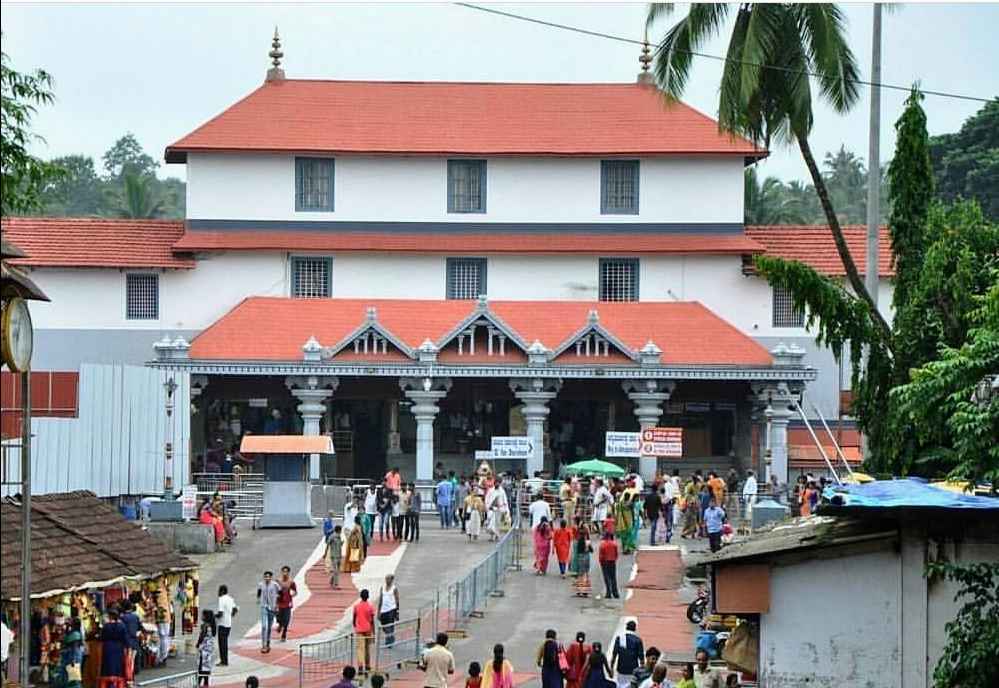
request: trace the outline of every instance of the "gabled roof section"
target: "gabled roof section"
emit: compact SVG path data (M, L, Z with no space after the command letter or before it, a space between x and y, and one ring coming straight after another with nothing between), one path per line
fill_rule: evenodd
M282 297L252 297L245 300L191 341L189 358L195 360L259 361L303 361L303 344L314 336L320 345L340 344L358 331L358 317L365 318L369 308L377 308L377 320L385 330L415 353L426 340L443 347L476 320L484 318L528 353L535 344L549 352L558 349L578 335L591 310L598 310L601 330L626 352L637 353L651 340L662 350L660 364L683 366L771 366L771 354L757 342L697 302L642 302L620 303L584 301L491 301L486 304L459 300L353 299L298 299Z
M747 238L763 246L766 254L803 263L826 275L833 276L845 276L845 270L835 245L831 230L825 225L761 225L744 227ZM866 225L843 225L842 229L851 255L862 275L866 268ZM887 226L882 226L880 230L878 259L879 277L889 278L894 276L893 257L890 234ZM754 272L750 265L749 271Z
M487 321L525 352L530 346L528 342L490 309L487 300L479 298L475 303L474 310L457 324L435 343L439 351L444 348L473 324L480 320Z
M596 335L614 348L626 357L632 360L638 360L638 352L631 350L613 334L600 324L599 312L596 308L588 313L586 323L551 353L552 360L557 358L575 345L583 343L583 340L591 335ZM589 342L586 342L586 353L589 354ZM599 355L599 350L592 355Z
M491 83L356 81L285 79L266 83L165 150L167 163L183 163L191 152L264 152L448 155L596 156L601 155L728 155L755 160L768 154L747 140L721 132L716 121L680 102L668 103L657 89L632 83Z
M164 220L34 217L4 217L0 225L5 238L16 243L27 256L10 259L10 264L37 267L153 268L189 269L195 267L195 261L178 249L176 254L174 246L184 233L184 222L177 220Z
M371 355L375 357L388 354L388 344L409 358L415 358L414 349L398 338L384 327L378 320L376 306L369 306L366 312L365 321L338 343L322 351L323 357L332 358L354 344L355 354L364 356ZM363 343L363 347L358 345Z

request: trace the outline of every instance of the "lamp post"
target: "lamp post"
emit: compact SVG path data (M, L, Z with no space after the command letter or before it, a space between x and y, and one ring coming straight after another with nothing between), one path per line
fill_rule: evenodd
M166 438L164 448L165 469L164 478L164 500L169 501L174 500L173 483L173 425L172 418L174 407L173 395L177 388L177 383L171 375L164 383L165 394L166 428Z

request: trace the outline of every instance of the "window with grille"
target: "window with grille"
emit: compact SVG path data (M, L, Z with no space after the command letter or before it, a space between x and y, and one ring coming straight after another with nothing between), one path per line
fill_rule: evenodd
M293 257L292 262L292 296L296 298L326 298L331 296L331 259L324 257Z
M446 289L448 299L465 300L477 299L480 295L486 295L486 260L482 258L448 258L446 268L447 272Z
M452 213L486 213L486 160L449 160L447 167L447 212Z
M334 160L323 158L308 158L298 157L296 161L296 192L295 203L296 211L317 211L332 212L334 208Z
M159 318L158 285L158 274L126 274L126 318L132 320L155 320Z
M638 259L626 258L600 259L600 274L599 297L600 301L639 301L639 264Z
M804 327L804 309L795 306L791 290L785 287L775 285L772 289L772 295L773 327Z
M606 160L601 162L601 214L639 214L639 160Z

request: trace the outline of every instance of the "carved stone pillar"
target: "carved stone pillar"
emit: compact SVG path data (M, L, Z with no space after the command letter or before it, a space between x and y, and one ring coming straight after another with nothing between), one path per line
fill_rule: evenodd
M510 380L510 386L516 398L524 404L522 411L527 427L527 435L531 438L533 452L526 462L525 473L530 478L535 472L544 470L544 423L550 411L548 403L555 398L561 386L561 380L546 378L522 378Z
M416 421L416 480L431 480L433 476L434 454L434 421L439 411L439 401L445 397L453 384L450 378L401 378L400 386L407 398L414 402L410 409Z
M763 413L768 421L768 445L770 461L768 473L765 479L770 480L771 475L776 475L781 483L787 484L789 473L787 431L789 422L793 414L791 407L795 393L786 382L766 387L763 393L768 404Z
M401 453L399 426L399 403L394 399L388 401L389 421L389 430L386 454L390 455L396 455Z
M321 435L321 421L326 413L326 403L331 398L339 383L338 378L330 376L288 376L285 382L291 393L300 402L297 408L303 423L303 435ZM310 457L309 480L318 480L321 476L320 456L314 453Z
M634 413L639 422L640 430L652 427L656 427L663 413L662 405L670 396L675 387L675 382L650 379L643 380L626 380L621 385L634 405ZM658 462L657 457L648 457L642 456L639 460L639 471L644 481L653 481L657 472Z

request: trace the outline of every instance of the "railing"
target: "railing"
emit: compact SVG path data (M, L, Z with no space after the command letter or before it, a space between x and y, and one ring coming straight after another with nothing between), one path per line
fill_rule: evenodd
M263 513L263 475L259 473L197 473L192 475L192 479L197 486L197 494L199 501L209 498L217 491L225 503L235 502L233 506L228 507L231 513L238 517L258 518Z
M140 688L196 688L198 682L197 671L190 671L137 682L135 687Z
M511 528L500 539L493 551L460 579L436 590L431 601L421 607L415 616L384 627L377 623L374 636L366 639L349 633L324 641L301 644L299 648L299 688L313 681L328 680L339 673L345 665L354 664L364 646L358 644L366 642L369 667L376 671L384 671L391 667L401 668L406 662L417 662L426 641L434 638L441 629L449 631L463 630L468 619L481 614L485 608L489 597L499 593L503 579L509 569L519 569L522 552L520 493L515 494Z

